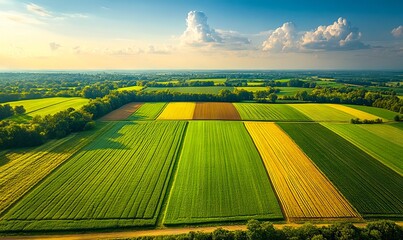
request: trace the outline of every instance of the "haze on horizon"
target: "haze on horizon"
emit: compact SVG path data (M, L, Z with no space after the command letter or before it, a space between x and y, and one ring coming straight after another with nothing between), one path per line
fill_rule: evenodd
M80 70L101 69L375 69L403 69L403 1L315 1L264 1L260 0L242 1L185 1L175 0L171 1L155 0L144 1L112 0L61 1L41 0L24 1L0 0L0 70L14 70L25 69L29 70L74 69Z

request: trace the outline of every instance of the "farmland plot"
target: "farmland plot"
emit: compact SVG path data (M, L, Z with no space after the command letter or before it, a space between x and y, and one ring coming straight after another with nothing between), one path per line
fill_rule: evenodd
M274 123L248 122L245 125L251 135L268 171L271 180L282 204L286 216L290 219L319 218L359 218L359 216L344 197L341 195L311 161L292 140Z
M324 123L322 125L326 127L349 141L386 165L400 174L403 175L403 163L402 159L403 153L403 131L388 125L381 124L379 125L360 125L346 124Z
M359 212L363 217L401 217L403 214L403 177L369 155L354 145L330 130L316 123L278 123L302 149L319 168Z
M379 117L388 120L393 120L397 113L389 110L380 108L367 106L355 105L345 105L351 108L353 108Z
M88 145L51 175L13 207L4 217L8 221L12 220L29 222L42 220L49 221L59 220L64 228L69 228L69 223L76 227L77 223L69 220L82 220L83 226L96 220L104 220L99 223L106 224L105 219L112 226L118 225L118 220L130 220L132 225L154 225L157 217L178 152L182 136L187 122L165 122L134 123L118 122L108 131Z
M241 119L239 114L237 110L232 103L223 103L215 102L209 103L196 103L196 106L194 112L193 119L196 120L239 120Z
M71 98L56 97L52 98L47 98L28 100L24 100L12 102L8 102L12 106L16 106L23 105L26 110L26 114L30 116L40 115L43 116L49 114L54 114L60 111L65 110L71 107L77 109L81 108L81 107L89 102L89 100L84 98Z
M308 117L315 121L322 122L349 122L352 118L356 118L355 116L333 108L325 104L312 104L310 103L306 104L288 104Z
M0 152L0 215L9 206L16 201L40 180L44 178L58 166L98 136L104 131L108 129L110 125L104 125L96 131L90 131L74 134L60 140L54 140L35 148L31 148L9 151Z
M348 107L348 106L337 104L328 104L326 105L336 109L352 115L357 118L364 119L372 120L380 118L380 117L357 109Z
M238 111L243 121L244 120L255 120L278 121L313 121L307 117L303 114L291 107L285 104L270 104L248 103L234 103L234 105Z
M257 219L282 219L282 214L263 164L249 135L241 122L194 121L189 123L179 163L176 177L170 195L164 222L166 224L177 224L245 220L252 218Z
M174 103L169 103L161 114L159 115L158 120L189 120L193 118L194 111L196 104L192 102L183 102L185 103L180 102Z
M124 120L128 118L131 115L139 108L141 107L142 103L129 103L109 113L101 118L99 119L102 121L111 121Z
M162 112L166 105L166 103L144 103L141 107L136 110L133 114L128 117L128 120L152 120L156 119L161 112Z

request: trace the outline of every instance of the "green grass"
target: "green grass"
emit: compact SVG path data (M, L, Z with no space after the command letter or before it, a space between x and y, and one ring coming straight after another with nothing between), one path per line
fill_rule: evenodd
M394 120L394 117L399 114L398 113L385 109L373 107L357 105L346 105L346 106L369 113L382 118L389 120Z
M302 104L291 104L289 105L304 114L308 117L315 121L322 122L349 122L352 118L356 118L354 116L326 105L327 104L317 104L306 103Z
M275 87L281 90L280 91L280 92L276 94L279 96L293 96L299 91L305 91L309 93L313 90L313 88L309 88L293 87Z
M235 87L215 86L208 86L204 87L149 87L144 90L147 91L165 91L167 90L173 92L186 93L205 94L218 94L220 90L226 89L227 90L233 91Z
M251 87L247 86L249 87L236 87L236 89L240 90L244 90L252 92L261 91L265 91L269 89L267 87L263 87L259 86Z
M54 114L60 111L70 108L78 109L89 102L89 100L84 98L73 97L69 98L59 97L52 98L44 98L40 99L24 100L12 102L8 102L12 106L16 106L23 105L26 110L26 113L21 115L16 115L9 118L11 120L18 122L26 122L32 119L33 116L37 115L44 116L50 114Z
M128 86L130 87L125 87L117 89L119 91L139 91L143 89L145 87L141 86Z
M291 107L285 104L270 104L248 103L234 103L234 105L237 109L240 115L242 120L255 120L278 121L313 121L307 117L303 114Z
M73 219L83 221L83 229L86 225L85 220L131 220L136 225L155 224L169 180L175 162L179 153L180 144L187 122L179 122L165 121L163 122L144 122L140 123L119 122L114 124L112 128L86 146L77 154L49 176L37 187L27 195L4 215L4 220L25 222L47 220L60 220L62 224L66 224Z
M317 123L278 123L293 139L329 179L359 212L363 217L403 217L403 177L369 155L359 148L335 133L321 125Z
M253 143L242 122L207 121L194 121L189 123L188 129L185 137L176 177L171 192L164 222L166 224L184 224L242 220L253 219L283 219L282 214L261 159Z
M129 116L127 120L152 120L156 119L161 112L162 112L166 105L166 103L144 103L141 107L130 116Z
M108 129L109 124L99 123L94 130L77 133L59 140L52 140L38 147L18 149L8 150L0 152L0 214L16 201L39 181L44 178L57 167L98 136L104 131Z
M369 154L400 174L403 175L403 162L401 158L403 155L403 131L388 125L380 124L382 125L365 125L343 124L322 123L323 125L331 130L354 144Z
M215 85L222 84L224 84L225 83L227 79L225 78L213 78L211 79L191 79L186 81L186 82L190 82L201 81L201 82L206 81L213 81Z

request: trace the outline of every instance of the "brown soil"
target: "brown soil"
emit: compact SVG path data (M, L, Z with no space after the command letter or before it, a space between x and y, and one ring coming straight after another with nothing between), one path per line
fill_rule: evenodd
M138 109L142 104L143 103L129 103L119 108L100 118L101 121L111 121L124 120L126 119Z
M193 117L194 120L204 120L202 119L209 120L241 120L240 116L238 112L232 103L219 103L215 102L213 103L197 103L195 109Z

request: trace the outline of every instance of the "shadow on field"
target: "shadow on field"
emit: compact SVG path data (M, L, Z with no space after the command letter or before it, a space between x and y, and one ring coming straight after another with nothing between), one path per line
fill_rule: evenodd
M6 151L2 151L4 152L0 152L0 167L7 164L10 160L6 154Z
M123 122L117 122L113 127L103 134L97 137L93 142L88 145L87 144L86 150L101 150L114 149L127 150L132 149L123 143L128 142L132 141L130 134L131 133L124 134L122 129L126 127L132 128L134 125L138 125L138 123L133 122L129 121L125 121Z

